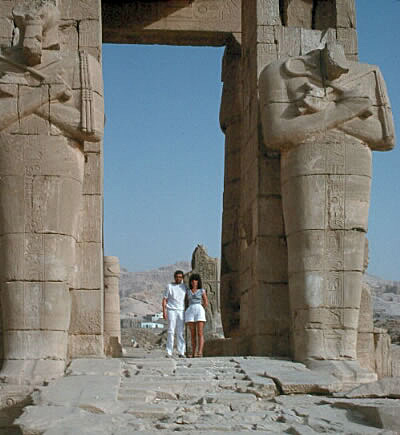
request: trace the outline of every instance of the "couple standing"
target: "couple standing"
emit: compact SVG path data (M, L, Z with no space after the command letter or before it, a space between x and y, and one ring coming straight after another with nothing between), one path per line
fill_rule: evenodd
M204 340L203 330L206 319L205 312L208 302L206 291L202 287L201 277L197 274L191 274L189 281L189 289L183 282L184 273L180 270L174 272L174 282L168 285L164 293L162 302L163 318L168 320L168 329L166 351L167 349L167 357L171 357L173 352L175 331L177 336L177 348L179 357L185 357L184 323L189 325L191 334L192 352L191 357L202 357L203 352ZM188 306L185 312L185 299Z

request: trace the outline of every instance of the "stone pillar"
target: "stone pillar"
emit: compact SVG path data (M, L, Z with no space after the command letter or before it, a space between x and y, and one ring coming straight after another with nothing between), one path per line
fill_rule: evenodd
M240 325L241 333L245 338L241 346L242 353L257 355L290 355L290 324L287 278L287 249L283 226L280 180L280 167L279 154L265 149L260 131L260 123L258 103L259 92L258 81L259 74L265 65L277 59L278 53L277 41L281 24L279 1L250 0L242 3L242 62L243 104L241 161L240 228L240 288L241 292L240 311Z
M84 32L78 33L78 26L74 26L77 38L65 33L67 27L59 26L60 20L69 20L71 11L88 14L97 10L99 20L99 1L86 2L88 6L84 13L73 1L64 0L61 7L56 0L2 2L0 8L2 28L0 41L2 45L0 71L0 218L0 285L4 342L4 362L0 375L3 380L16 383L38 383L62 375L67 358L68 336L74 316L73 289L77 288L79 255L77 242L80 237L80 216L83 205L85 163L84 142L98 144L102 139L103 119L101 68L98 59L93 57L85 44ZM83 23L87 17L80 16L79 21ZM9 24L14 30L9 34Z
M241 56L241 47L237 41L231 40L225 50L222 68L223 91L220 112L220 124L225 136L225 160L222 229L221 252L221 317L225 337L240 335L240 299L239 276L239 258L240 240L239 227L240 205L240 178L241 140L242 101L240 68Z
M203 288L206 290L209 303L206 312L206 322L204 328L204 332L205 340L209 339L215 336L217 327L220 323L219 291L220 284L219 269L219 262L217 258L209 257L206 250L202 245L198 245L195 249L192 256L192 271L188 274L189 278L191 274L195 273L199 274L202 280Z
M361 366L371 371L375 371L375 351L374 336L373 313L373 304L371 292L369 286L364 283L362 289L360 308L360 312L358 324L357 351L357 358L359 361Z
M106 354L113 356L118 353L118 349L114 349L116 344L121 343L120 309L119 283L120 275L120 266L118 257L112 256L105 256L104 259L104 337Z
M270 149L281 152L281 183L285 229L288 247L289 289L292 320L294 358L318 366L318 361L353 361L354 372L365 380L372 378L355 363L364 255L364 239L367 227L371 171L371 150L390 150L394 144L394 133L390 107L381 73L376 67L349 61L357 55L356 35L350 11L353 1L337 1L334 19L327 20L322 8L316 13L320 2L314 2L314 10L306 28L289 27L296 14L286 14L285 7L299 5L307 2L279 2L281 18L287 16L287 25L274 29L278 60L266 66L260 76L260 108L266 152ZM328 28L323 32L314 29L328 24L337 26L337 33Z

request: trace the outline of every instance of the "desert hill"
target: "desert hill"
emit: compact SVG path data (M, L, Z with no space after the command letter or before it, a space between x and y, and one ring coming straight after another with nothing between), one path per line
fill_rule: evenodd
M167 284L173 280L173 275L175 270L179 269L187 272L191 270L191 264L187 261L179 261L174 264L147 271L137 272L129 272L127 269L121 268L120 292L121 304L121 318L135 318L139 319L148 314L156 313L161 311L161 302L163 292ZM392 337L393 342L400 342L400 281L390 281L374 276L366 274L364 279L372 290L374 302L374 314L376 326L387 328Z

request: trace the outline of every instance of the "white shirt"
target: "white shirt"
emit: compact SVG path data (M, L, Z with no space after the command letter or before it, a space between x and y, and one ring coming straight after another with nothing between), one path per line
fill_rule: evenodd
M167 303L166 307L170 310L184 310L184 304L186 292L186 285L182 283L180 284L170 283L167 287L164 292L163 298L167 299Z

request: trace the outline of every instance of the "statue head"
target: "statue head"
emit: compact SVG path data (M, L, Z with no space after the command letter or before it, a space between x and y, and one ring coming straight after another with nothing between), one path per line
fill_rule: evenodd
M57 7L56 0L25 0L13 10L14 20L19 31L19 35L18 46L22 51L26 63L31 66L37 65L41 62L42 52L43 49L59 49L58 28L58 24L59 12Z

